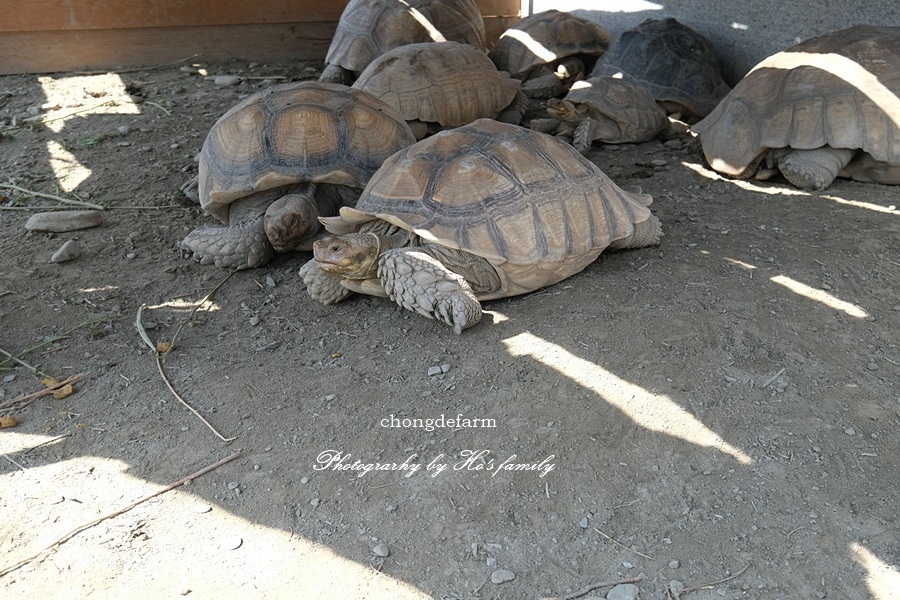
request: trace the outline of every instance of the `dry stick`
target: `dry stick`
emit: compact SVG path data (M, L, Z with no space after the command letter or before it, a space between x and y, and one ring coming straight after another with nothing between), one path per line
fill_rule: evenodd
M16 362L32 371L34 373L38 372L36 368L23 361L16 356L13 355L0 347L0 352L7 356L9 360Z
M160 353L156 353L156 361L159 372L163 380L170 391L175 397L179 401L201 420L211 431L225 443L229 443L237 438L236 437L226 438L221 434L195 409L183 399L179 395L169 381L165 374L162 365Z
M206 467L195 473L170 484L162 489L146 496L122 508L76 528L62 536L35 554L13 565L0 569L0 577L5 575L39 558L42 554L67 541L77 534L106 520L116 517L149 500L201 476L237 458L241 452L235 453Z
M182 329L185 322L189 322L198 309L211 299L216 292L237 272L232 270L209 292L203 298L179 324L171 340L169 349L164 352L163 357L175 347L175 341Z
M603 587L617 586L622 584L635 583L643 578L644 574L642 573L634 577L612 581L604 581L592 584L576 592L563 596L543 597L538 600L573 600L582 596L586 595L590 592L598 588Z
M70 433L66 433L47 440L36 445L22 451L23 456L24 455L36 449L41 447L52 443L64 438L69 437L73 434Z
M595 531L622 548L641 556L650 560L655 560L654 558L632 549L624 545L606 534L598 529L594 528Z
M768 380L762 385L762 389L766 388L767 387L780 377L786 370L786 368L781 368L777 373Z
M39 391L8 400L0 403L0 410L10 409L19 410L26 407L38 399L46 395L52 394L57 390L67 385L77 383L86 376L86 373L80 373L71 376L65 380Z
M42 193L34 191L9 183L0 183L0 188L4 188L11 189L39 197L55 200L63 203L68 204L86 207L99 210L105 210L105 207L98 204L77 200L74 200L56 195Z
M698 585L687 588L680 592L680 594L684 594L708 588L711 588L717 585L733 580L740 576L751 566L752 562L748 562L748 564L736 573L728 577L716 581Z

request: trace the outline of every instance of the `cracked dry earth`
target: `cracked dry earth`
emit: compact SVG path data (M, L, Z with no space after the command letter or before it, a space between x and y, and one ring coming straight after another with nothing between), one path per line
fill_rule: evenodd
M0 594L4 598L272 598L513 599L576 595L595 583L635 579L635 587L598 586L582 598L797 599L883 600L900 598L900 433L900 189L841 180L821 193L799 192L783 182L734 182L711 173L690 135L675 130L647 144L594 148L588 156L619 184L648 192L666 233L659 247L605 254L580 274L530 295L487 303L484 321L461 335L377 298L358 297L332 307L310 301L296 272L309 255L282 255L265 267L233 274L183 258L178 244L188 231L210 220L178 190L196 171L195 157L211 124L242 97L273 82L316 77L319 65L269 65L225 62L116 72L0 77L1 179L0 347L21 361L0 357L0 403L41 390L40 375L84 376L67 398L43 397L12 413L19 425L0 432ZM28 233L27 216L58 203L31 191L104 205L102 226L67 234ZM238 457L109 519L100 519L237 452ZM134 327L141 306L141 321L151 342L177 340L161 367ZM71 238L82 254L70 262L50 263L50 256ZM397 421L443 417L445 427L383 427ZM174 397L165 381L224 437L227 444ZM217 75L233 75L233 86L216 85ZM345 457L341 463L324 463L328 451ZM375 470L375 465L407 465L407 470ZM60 543L53 541L100 518Z

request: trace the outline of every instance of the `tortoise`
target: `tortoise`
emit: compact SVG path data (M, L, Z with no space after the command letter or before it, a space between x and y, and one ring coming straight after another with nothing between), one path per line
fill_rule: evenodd
M321 232L318 216L336 214L340 206L354 204L369 178L389 155L416 141L407 124L385 103L364 92L341 85L308 81L275 86L247 97L220 117L211 129L201 149L197 182L198 196L202 209L222 221L225 227L200 227L189 234L180 245L202 263L241 269L264 265L276 252L311 249L313 238Z
M730 90L730 86L723 79L713 45L705 37L673 18L660 19L647 19L637 26L621 33L595 65L591 73L593 77L607 75L626 78L646 87L668 114L677 115L685 123L693 123L707 115Z
M563 99L552 98L548 102L547 111L558 124L556 134L571 135L573 146L583 153L589 150L593 141L598 140L605 143L636 143L651 140L668 125L667 115L645 88L624 79L605 76L591 78L577 82Z
M352 87L366 91L391 105L410 125L417 139L445 128L459 127L485 117L518 124L527 106L527 98L519 91L520 81L498 70L485 53L471 45L449 41L410 44L392 49L374 60L362 73Z
M636 248L656 244L662 234L659 220L650 212L651 196L624 191L570 145L544 133L484 118L465 126L435 134L393 155L372 177L355 208L343 207L337 217L321 218L331 235L314 243L314 258L299 270L310 296L326 304L338 302L355 292L388 297L402 307L450 325L457 334L479 322L482 312L480 302L526 293L558 282L583 270L606 249Z
M896 67L900 62L900 28L859 25L808 40L765 59L753 68L711 114L691 128L698 134L706 160L714 170L734 177L767 179L780 172L795 187L818 190L826 188L839 176L865 182L900 185L900 75Z
M508 72L513 76L523 81L522 90L528 98L543 99L560 96L565 93L572 84L589 72L594 63L606 50L610 42L610 36L604 28L594 22L570 13L552 9L522 18L515 26L505 31L490 51L489 55L499 70Z
M486 52L486 38L484 22L480 11L474 0L350 0L340 18L325 59L325 66L319 80L325 82L351 84L370 62L388 50L411 43L443 41L453 41L469 44Z

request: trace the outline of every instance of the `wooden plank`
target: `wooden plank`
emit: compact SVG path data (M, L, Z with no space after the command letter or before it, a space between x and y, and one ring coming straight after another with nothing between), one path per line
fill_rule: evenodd
M347 1L295 0L154 0L28 0L26 9L21 0L0 0L0 32L84 30L159 27L200 26L338 21ZM521 8L520 0L476 0L484 16L489 17L499 16L510 17L519 16Z
M34 73L104 69L127 66L165 64L201 54L194 60L206 60L235 58L259 61L323 60L337 22L228 26L97 30L92 32L68 31L8 33L0 35L0 74Z
M337 21L347 1L225 0L27 0L27 6L20 0L0 0L0 32L50 31L215 25L260 24Z

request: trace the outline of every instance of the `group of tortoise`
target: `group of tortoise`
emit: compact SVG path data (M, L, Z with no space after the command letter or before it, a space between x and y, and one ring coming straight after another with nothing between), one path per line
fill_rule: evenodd
M312 249L314 257L299 270L311 298L330 305L356 293L388 297L404 308L449 324L457 334L481 319L481 301L527 293L577 274L606 250L657 245L662 232L647 195L622 190L584 155L594 141L615 143L651 140L676 116L698 134L707 162L730 176L768 178L779 171L796 186L821 190L837 176L884 183L900 183L900 102L891 90L899 89L900 28L859 26L813 39L763 61L732 89L722 80L710 42L674 19L650 20L612 40L602 27L572 14L553 10L523 18L487 51L483 20L473 0L350 0L340 20L320 80L277 85L245 98L214 123L202 148L195 188L202 208L225 223L220 227L200 227L181 243L201 263L239 269L262 266L277 252ZM546 106L546 117L520 125L533 105Z

